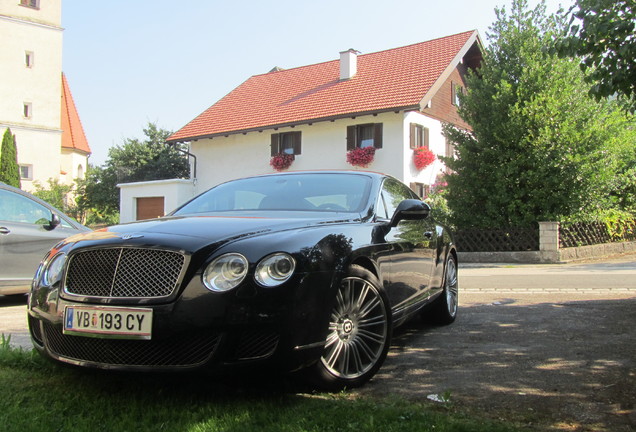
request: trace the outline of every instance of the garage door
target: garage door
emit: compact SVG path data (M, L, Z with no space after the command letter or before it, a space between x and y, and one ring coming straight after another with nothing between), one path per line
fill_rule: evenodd
M136 216L136 220L150 219L159 217L164 216L164 197L145 197L141 198L136 198L137 207Z

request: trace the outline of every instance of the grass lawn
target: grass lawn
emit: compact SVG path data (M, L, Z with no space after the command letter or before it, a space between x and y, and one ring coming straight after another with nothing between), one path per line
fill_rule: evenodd
M248 378L216 379L189 374L127 374L75 369L54 364L43 359L35 352L10 347L3 335L0 341L0 431L18 431L94 432L103 431L278 431L451 431L492 432L517 430L513 426L467 417L450 404L438 405L414 403L388 397L382 400L353 398L345 392L334 394L299 393L286 379L254 375Z

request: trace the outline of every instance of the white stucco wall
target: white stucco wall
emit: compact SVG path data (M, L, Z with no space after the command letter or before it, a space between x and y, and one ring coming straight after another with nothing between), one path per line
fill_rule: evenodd
M62 53L63 30L61 26L61 0L41 0L39 9L33 9L19 5L19 1L1 0L0 5L0 38L2 45L0 52L1 77L0 92L2 99L0 106L0 133L4 133L8 127L16 137L19 164L32 165L33 179L45 184L49 178L60 178L61 117ZM23 103L30 103L32 111L30 118L24 118ZM26 67L25 56L27 51L33 53L33 67ZM32 190L32 181L24 181L22 187L27 190Z
M442 134L442 123L439 121L416 112L405 113L402 133L405 138L404 145L403 173L401 177L395 176L407 184L414 182L429 185L434 184L438 175L444 172L445 166L438 158L432 164L421 171L418 171L413 163L413 151L410 147L410 142L409 138L410 130L410 124L415 123L429 129L429 149L435 154L439 156L446 156L446 142L445 138Z
M418 173L412 162L412 151L409 147L409 123L417 123L429 128L430 149L436 154L444 155L445 141L441 133L441 125L439 121L415 112L406 113L400 112L355 117L355 119L346 119L318 122L313 124L269 130L196 141L191 143L190 151L197 156L197 193L202 192L215 185L232 179L275 172L269 165L271 134L295 131L302 131L302 153L296 157L289 171L324 169L337 169L348 170L361 168L351 166L346 161L346 130L349 125L372 123L383 123L383 148L376 151L374 162L366 170L382 172L393 176L407 184L414 182L433 184L438 173L444 168L440 160Z
M190 151L197 156L197 181L175 180L120 184L120 214L121 222L135 221L136 209L136 198L165 196L165 213L169 212L192 197L216 185L233 179L276 172L269 164L271 157L271 134L293 131L302 131L301 154L296 156L290 171L331 169L344 170L367 170L381 172L394 176L408 185L413 182L431 185L435 183L436 177L445 167L439 160L422 171L415 170L412 160L413 152L410 148L410 123L417 123L429 128L429 147L435 154L445 155L445 140L441 133L441 122L418 113L410 112L362 116L352 119L320 122L315 124L269 130L201 140L190 143ZM376 150L374 162L367 168L353 167L346 162L346 135L347 125L383 123L383 148Z
M150 197L164 197L164 213L167 214L194 196L194 188L192 180L176 179L162 180L121 184L116 185L120 190L120 223L124 223L131 222L136 220L137 208L136 209L137 198Z
M85 176L88 164L88 157L84 153L66 148L62 148L61 152L60 171L67 173L64 175L60 174L60 178L64 180L66 183L70 183L80 177L80 165L81 167L81 173Z
M32 180L21 180L21 189L29 191L34 190L33 182L39 181L42 186L48 187L48 178L60 179L60 162L61 130L52 131L30 128L12 126L11 131L16 137L17 150L18 154L18 164L32 165L33 176ZM0 132L4 134L6 128L0 128Z

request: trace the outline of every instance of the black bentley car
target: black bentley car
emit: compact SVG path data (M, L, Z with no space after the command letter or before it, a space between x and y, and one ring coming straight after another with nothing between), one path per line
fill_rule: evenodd
M29 299L28 318L33 343L40 352L53 359L81 366L128 370L182 370L268 363L289 370L300 370L318 386L329 389L360 386L376 373L388 353L393 328L419 313L445 325L456 318L458 293L457 256L451 233L430 218L431 208L398 180L378 173L322 171L282 173L236 180L221 184L194 198L166 217L116 226L66 238L47 254L36 273Z

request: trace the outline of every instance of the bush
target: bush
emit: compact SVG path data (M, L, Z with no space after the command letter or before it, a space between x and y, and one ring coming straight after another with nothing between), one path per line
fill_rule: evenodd
M437 221L451 228L455 228L452 223L452 211L448 204L447 198L448 190L446 182L442 179L438 179L435 184L433 184L429 193L425 201L432 207L432 217Z

